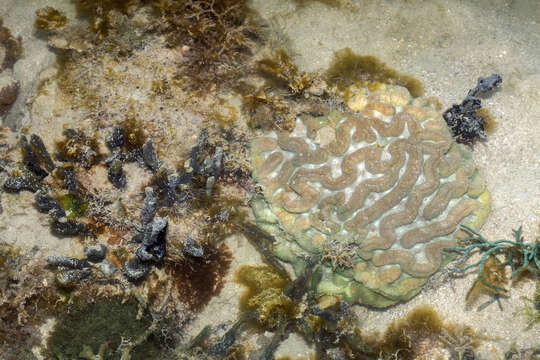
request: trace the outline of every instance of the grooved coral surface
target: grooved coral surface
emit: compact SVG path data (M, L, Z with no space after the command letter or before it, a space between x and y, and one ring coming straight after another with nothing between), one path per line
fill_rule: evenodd
M410 298L419 292L422 285L449 260L443 249L454 246L464 234L459 225L464 224L477 229L483 224L489 210L489 198L482 179L472 160L468 149L454 142L438 110L438 100L429 98L412 98L405 87L382 85L375 91L355 88L350 91L348 101L349 111L336 110L319 117L304 114L299 116L293 133L273 132L252 140L252 161L254 177L262 187L265 196L251 201L259 225L276 236L274 251L282 260L290 262L297 273L301 273L310 254L319 254L322 262L322 278L318 286L319 293L340 294L350 301L378 307L385 307Z

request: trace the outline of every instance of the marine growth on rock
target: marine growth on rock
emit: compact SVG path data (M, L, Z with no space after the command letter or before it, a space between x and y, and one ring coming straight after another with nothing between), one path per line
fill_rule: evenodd
M319 293L343 295L349 302L357 302L377 307L385 307L410 298L419 292L423 284L449 260L443 249L455 246L457 240L466 235L458 228L461 223L479 229L489 211L489 198L482 179L465 147L454 142L440 114L437 100L412 97L405 87L381 85L377 90L357 89L348 104L353 111L334 110L322 116L299 115L293 132L270 132L252 141L252 160L254 178L262 185L264 196L253 199L252 204L259 225L277 238L273 252L283 260L291 263L298 274L304 271L307 256L320 255L323 277L316 288Z

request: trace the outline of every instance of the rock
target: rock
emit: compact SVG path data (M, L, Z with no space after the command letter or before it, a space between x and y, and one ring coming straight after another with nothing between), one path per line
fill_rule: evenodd
M151 222L155 215L156 209L156 204L157 200L155 196L154 197L154 192L152 187L145 187L145 198L141 210L141 222L144 227Z
M53 218L57 218L64 217L65 213L60 204L57 200L48 195L45 191L41 190L36 193L34 197L35 201L35 205L39 211L47 213L52 212Z
M140 261L138 258L134 258L126 263L123 270L125 276L131 281L136 281L141 280L144 276L148 274L151 268L151 267L148 263Z
M70 288L78 284L82 280L92 275L92 269L85 269L83 270L61 270L56 273L56 280L59 286L67 288Z
M107 136L106 139L106 143L109 149L112 151L123 146L124 144L124 132L123 128L119 126L115 126L113 129L112 133Z
M188 236L184 244L183 253L186 255L195 257L199 258L203 256L204 252L202 246L196 246L193 238L189 236Z
M86 248L85 253L88 260L95 263L101 262L105 258L107 249L105 245L101 244L96 244L98 245L93 245Z
M38 179L34 176L30 174L24 174L27 176L11 177L7 178L3 185L4 190L8 192L17 192L25 190L32 192L36 192L41 188L41 184Z
M111 277L116 272L117 268L110 263L107 259L103 259L102 261L96 264L96 267L107 277Z
M59 266L71 269L78 269L80 270L86 268L91 266L86 260L82 259L78 259L70 257L60 256L47 256L45 259L48 264L55 266Z
M153 144L151 139L148 139L144 144L142 148L142 154L144 162L152 171L153 173L157 172L161 165L161 163L158 158L153 148Z
M30 138L30 144L33 148L34 152L40 159L44 164L47 171L52 172L55 167L50 155L47 150L44 144L42 139L38 135L32 134Z
M85 230L85 226L81 223L74 220L69 220L65 217L52 221L51 228L52 232L60 236L73 236L77 235L81 233Z
M115 187L120 189L125 188L126 184L126 176L122 168L122 162L119 158L115 158L107 162L108 168L108 177L111 182Z

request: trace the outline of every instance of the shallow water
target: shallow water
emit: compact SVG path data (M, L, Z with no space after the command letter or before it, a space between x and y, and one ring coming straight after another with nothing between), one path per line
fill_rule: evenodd
M424 83L424 96L436 96L444 109L461 102L479 78L497 73L503 78L502 86L482 99L482 104L495 118L497 126L484 142L477 142L471 150L473 160L485 179L491 202L491 212L480 232L489 240L510 239L512 230L522 226L525 239L532 242L540 235L540 4L536 1L347 1L282 1L252 0L247 3L255 11L267 37L266 47L283 49L302 72L321 73L327 69L335 52L348 47L357 54L375 56L397 71L411 75ZM144 130L150 135L161 158L178 168L196 142L198 134L215 111L235 111L240 114L234 127L244 137L234 137L228 149L245 169L250 167L245 140L257 135L247 129L239 96L226 91L216 95L211 91L186 100L184 90L170 90L167 96L151 98L146 90L160 75L172 84L179 57L188 56L181 48L167 48L163 39L152 39L126 57L104 56L107 60L82 62L81 90L86 79L103 79L102 83L84 84L98 95L95 103L78 106L71 102L58 86L56 51L46 44L50 40L34 31L35 10L49 5L64 12L71 26L87 27L87 19L78 17L74 2L69 0L29 1L0 0L0 16L14 38L21 37L25 56L0 75L19 82L18 98L0 120L15 133L26 129L41 135L47 148L53 147L65 126L86 127L104 137L132 105L137 115L151 118ZM383 333L392 321L405 316L420 305L429 305L446 321L467 325L484 337L475 351L476 359L506 359L510 349L540 349L540 328L538 324L528 327L524 310L530 305L538 275L515 283L500 301L502 310L494 303L481 311L477 309L493 297L488 293L481 293L471 301L464 300L475 279L475 273L456 278L444 270L431 278L421 292L411 300L383 310L376 310L360 305L352 307L363 334ZM60 238L50 232L47 214L40 213L32 206L33 196L27 192L2 195L4 211L0 216L0 243L11 246L38 263L51 254L82 257L89 238ZM178 330L186 342L208 325L221 326L222 334L239 316L239 295L244 289L234 279L234 272L243 265L264 265L263 257L244 236L232 231L225 243L232 253L224 279L215 280L223 288L195 312L176 304L176 311L187 314L179 321ZM151 173L139 174L135 163L124 167L129 179L124 195L117 197L127 204L123 214L138 213L143 197L141 189L151 180ZM308 358L314 354L314 346L294 333L278 347L275 357L289 356L293 359ZM194 210L189 214L194 220L179 220L169 227L179 239L206 225L204 215ZM260 349L269 344L273 331L244 334L249 359L260 356ZM139 285L160 300L169 290L165 274L157 271L150 285ZM105 169L85 175L88 186L110 190ZM54 328L52 317L31 326L45 339ZM69 44L62 50L85 52L74 45L80 38L58 36ZM29 350L38 358L48 358L40 353L45 340L35 340ZM112 236L99 235L97 240L113 247ZM123 73L115 83L107 79L106 70L112 74ZM244 202L254 188L238 190ZM128 234L116 234L121 244L128 243ZM454 354L442 352L443 358L456 358ZM182 292L188 298L197 289ZM43 275L43 282L51 281L50 275ZM144 24L146 13L137 15ZM16 161L18 155L8 155Z

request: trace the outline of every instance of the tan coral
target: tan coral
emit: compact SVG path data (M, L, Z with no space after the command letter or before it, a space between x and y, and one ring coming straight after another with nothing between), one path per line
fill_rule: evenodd
M484 183L475 166L467 149L454 142L439 113L440 104L434 99L413 99L404 87L382 85L372 92L362 89L352 89L348 92L349 106L354 112L333 111L321 117L300 116L292 133L273 132L254 140L252 146L252 161L254 176L264 189L265 200L254 208L259 222L278 236L277 253L301 272L304 261L297 246L305 252L322 254L324 275L318 289L322 293L340 294L351 300L379 307L387 306L415 295L428 278L448 260L443 250L454 245L463 234L458 228L461 223L477 228L482 225L489 210L489 200ZM284 242L294 242L296 246L283 246Z

